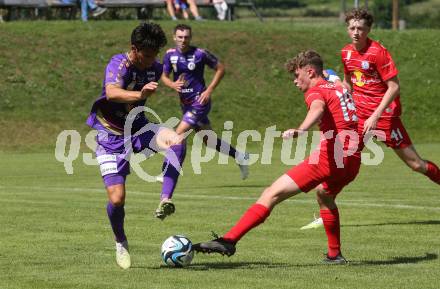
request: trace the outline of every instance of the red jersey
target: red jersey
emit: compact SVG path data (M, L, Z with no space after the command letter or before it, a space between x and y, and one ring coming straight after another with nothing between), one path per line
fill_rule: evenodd
M375 110L380 104L385 93L388 88L386 81L398 75L398 71L387 49L377 42L368 38L366 47L361 51L357 51L352 44L348 44L342 49L341 54L345 74L350 75L353 91L353 96L356 106L358 115L362 120L370 117ZM394 117L398 117L401 113L400 96L397 96L389 106L383 113L381 117L385 118Z
M306 91L304 98L309 110L313 100L322 100L325 104L326 108L319 124L320 131L324 134L329 133L326 137L327 141L321 140L321 152L324 151L333 152L334 149L335 137L343 131L353 133L352 138L356 137L358 141L357 126L358 119L356 113L356 108L353 99L346 89L333 83L323 80L318 82L315 86ZM357 152L357 142L352 143L350 143ZM344 139L344 149L347 149L348 144ZM333 133L328 132L333 130Z

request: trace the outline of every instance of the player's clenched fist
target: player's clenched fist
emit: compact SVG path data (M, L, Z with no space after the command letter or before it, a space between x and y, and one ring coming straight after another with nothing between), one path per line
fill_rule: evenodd
M150 82L143 86L143 87L141 91L141 94L143 98L145 98L153 94L156 90L158 86L158 83L156 82Z

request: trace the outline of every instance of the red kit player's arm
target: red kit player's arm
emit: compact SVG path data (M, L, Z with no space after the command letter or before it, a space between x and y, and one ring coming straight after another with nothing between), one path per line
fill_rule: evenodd
M363 134L364 134L371 130L375 128L379 119L384 111L390 104L399 93L400 89L399 81L396 75L390 79L385 81L388 87L388 88L383 97L379 105L368 119L364 122Z
M380 117L384 111L391 103L400 92L400 87L399 80L396 75L390 79L386 81L385 81L388 87L388 88L383 97L380 104L376 109L374 113L377 117Z
M324 101L317 99L310 104L310 108L305 118L302 123L299 127L298 130L304 130L304 131L309 129L318 122L321 118L325 110L325 106L326 106Z

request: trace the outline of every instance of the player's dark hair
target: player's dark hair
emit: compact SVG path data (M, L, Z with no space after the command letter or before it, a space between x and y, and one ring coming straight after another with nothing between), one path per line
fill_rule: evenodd
M350 11L346 13L345 21L347 25L349 24L350 20L354 19L357 20L365 20L365 23L370 29L374 21L373 15L369 13L366 9L362 8L355 8Z
M166 36L160 25L151 22L147 22L139 25L132 31L131 38L131 44L135 46L138 50L147 49L151 49L157 51L164 47L167 43Z
M190 35L192 35L192 30L191 26L190 26L186 24L179 24L174 27L173 33L174 33L175 35L178 30L185 31L183 30L188 30L190 31Z
M296 69L300 69L306 66L312 66L315 70L317 74L322 75L323 67L323 61L320 55L315 51L311 50L307 50L307 51L300 52L298 55L291 59L286 62L285 66L288 72L291 73L295 73Z

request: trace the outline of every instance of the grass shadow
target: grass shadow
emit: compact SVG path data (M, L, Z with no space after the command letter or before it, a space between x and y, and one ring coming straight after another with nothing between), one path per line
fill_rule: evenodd
M243 269L256 269L256 268L260 269L264 268L268 269L273 268L283 268L294 267L294 264L282 263L276 263L260 261L261 262L235 262L213 263L196 263L187 268L190 270L200 271L209 270L220 270Z
M271 269L289 268L302 267L332 266L339 266L344 267L344 265L330 265L319 262L313 263L300 264L280 263L263 261L253 262L247 262L241 261L239 262L210 262L194 263L184 268L172 267L163 264L158 266L132 266L131 269L165 270L182 270L197 271L220 270L240 270ZM437 260L439 255L432 253L427 253L423 256L403 257L393 257L387 260L364 260L362 261L350 260L346 266L376 266L389 265L410 264L414 264L422 262Z
M284 268L301 267L320 266L324 265L320 263L306 264L300 264L278 263L263 261L255 262L246 262L242 261L240 262L210 262L194 263L186 267L182 268L171 267L166 265L154 266L132 266L131 269L138 269L163 270L187 270L196 271L219 270L224 270L247 269L251 270L260 269L271 269Z
M348 264L350 265L359 266L367 266L388 265L410 264L414 264L422 262L435 260L438 259L438 255L433 253L427 253L423 256L405 257L392 257L392 259L386 260L376 260L356 261L352 261Z

